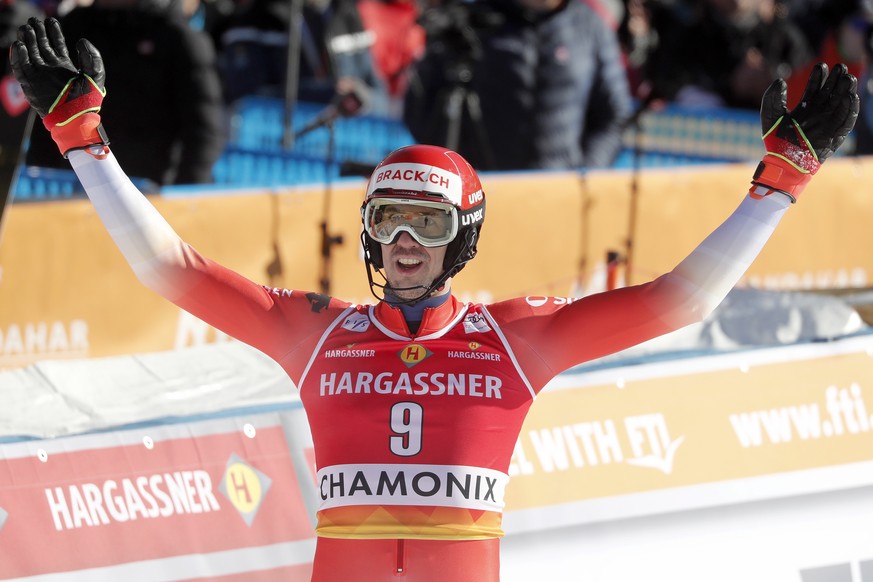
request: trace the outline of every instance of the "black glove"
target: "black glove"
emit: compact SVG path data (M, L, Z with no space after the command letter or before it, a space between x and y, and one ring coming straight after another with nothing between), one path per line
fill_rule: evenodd
M787 88L784 80L777 78L764 93L761 109L762 130L766 153L753 178L751 192L753 196L765 196L775 191L784 192L794 201L824 161L840 147L853 127L858 116L860 100L857 91L857 79L849 73L845 64L838 64L829 75L827 64L819 63L813 68L800 103L789 113L787 109Z
M81 38L77 44L77 56L81 69L76 68L70 58L60 26L56 19L50 18L43 23L34 17L18 29L18 40L13 43L10 49L10 59L14 75L20 84L27 100L43 119L44 124L65 157L71 150L87 148L96 144L104 145L103 154L107 151L105 147L109 142L100 122L99 112L106 92L104 87L105 72L101 55L91 43Z

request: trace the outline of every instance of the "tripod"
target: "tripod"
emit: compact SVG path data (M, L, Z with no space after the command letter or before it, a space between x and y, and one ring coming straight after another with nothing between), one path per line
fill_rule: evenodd
M454 81L448 86L441 90L437 98L437 110L444 113L446 123L444 147L455 151L459 150L463 127L465 119L469 119L472 125L472 129L477 155L481 160L478 169L487 170L496 168L495 159L482 118L482 113L479 95L471 86L473 75L471 59L465 59L457 63L450 76ZM432 120L432 127L440 123L442 119L438 116ZM437 135L436 130L430 135Z

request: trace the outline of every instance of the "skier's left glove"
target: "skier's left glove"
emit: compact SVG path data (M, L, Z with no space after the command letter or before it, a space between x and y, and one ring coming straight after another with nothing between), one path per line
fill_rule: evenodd
M14 74L31 106L38 112L65 158L71 150L86 149L95 156L104 157L108 151L108 138L102 126L99 113L105 94L105 71L101 55L89 41L81 38L76 45L79 68L75 66L70 58L60 25L56 19L50 18L43 22L31 17L18 31L18 38L10 48L10 60Z
M855 124L859 110L859 98L857 90L857 79L849 73L845 65L839 63L829 75L827 65L820 63L813 68L804 93L799 103L790 113L787 109L787 88L784 80L776 79L764 93L761 108L762 133L766 152L753 177L750 193L753 197L763 197L775 192L783 192L794 202L825 160L839 148Z

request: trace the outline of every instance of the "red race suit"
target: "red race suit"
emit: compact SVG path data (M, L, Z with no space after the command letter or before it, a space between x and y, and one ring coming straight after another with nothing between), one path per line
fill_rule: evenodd
M496 580L496 539L503 535L501 518L510 460L526 412L540 390L558 373L583 362L612 353L701 320L712 311L747 270L791 202L787 196L745 197L735 212L672 271L648 283L576 299L527 297L487 305L462 303L452 297L439 307L426 309L417 333L411 334L400 310L382 302L375 305L356 305L310 292L263 287L206 258L182 240L124 174L112 155L102 161L77 150L69 158L107 229L142 282L184 310L276 359L298 388L310 425L315 449L320 507L317 514L316 580L341 579L331 564L341 562L352 569L356 580L378 580L414 570L413 555L437 556L438 564L455 563L474 581ZM466 574L447 578L444 570L409 580L466 579ZM375 540L396 540L392 556L381 555L388 546ZM356 545L342 540L365 540Z

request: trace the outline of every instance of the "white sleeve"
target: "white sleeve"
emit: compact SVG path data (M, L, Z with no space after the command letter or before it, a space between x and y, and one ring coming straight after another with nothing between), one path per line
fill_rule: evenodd
M680 294L686 297L684 308L693 321L699 321L706 317L718 306L755 260L791 204L789 197L777 192L763 198L754 198L748 194L733 213L668 274L663 277L669 280L669 287L683 290Z
M69 155L70 162L106 229L142 283L165 296L178 294L183 291L174 287L169 277L170 272L185 265L184 250L185 244L158 211L136 187L124 172L111 152L103 159L97 159L83 150L74 150Z

